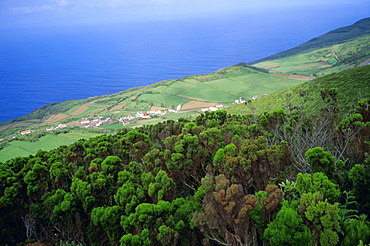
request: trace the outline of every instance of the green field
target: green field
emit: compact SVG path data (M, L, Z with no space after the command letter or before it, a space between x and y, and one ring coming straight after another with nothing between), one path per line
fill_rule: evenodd
M122 125L122 123L114 123L116 124L104 125L100 126L100 128L109 129L121 129L125 127L125 126Z
M189 99L166 94L142 94L138 99L138 100L145 101L150 101L158 103L162 103L166 106L168 107L171 106L176 106L179 104L184 104L189 101Z
M205 83L200 83L195 86L190 88L182 93L182 95L196 98L200 98L204 100L211 101L230 103L234 101L235 97L226 92L222 92L216 88L214 88L210 86Z
M3 162L9 159L14 158L20 156L27 156L31 154L36 154L38 150L42 149L46 151L54 149L62 145L66 145L70 144L74 142L73 140L67 138L63 138L55 136L56 135L47 134L35 142L19 141L18 140L10 142L8 147L6 147L0 151L0 162Z
M73 140L71 141L76 141L82 138L90 138L95 137L102 134L97 133L76 131L71 131L71 132L63 134L59 134L58 137L64 139Z
M10 159L20 156L25 156L32 155L36 154L38 150L42 150L47 151L54 149L62 145L69 145L82 138L92 138L101 134L86 132L75 132L73 131L69 133L56 135L48 134L42 137L36 142L20 141L17 140L9 142L7 146L4 149L0 150L0 162L4 162Z
M253 64L256 66L265 68L271 66L278 65L278 67L268 68L269 73L296 74L308 76L315 75L316 77L325 75L340 71L357 66L370 57L370 36L368 35L356 39L334 44L327 44L322 47L308 50L303 50L291 56L284 56L280 58L266 60ZM321 62L322 64L313 65L315 64Z

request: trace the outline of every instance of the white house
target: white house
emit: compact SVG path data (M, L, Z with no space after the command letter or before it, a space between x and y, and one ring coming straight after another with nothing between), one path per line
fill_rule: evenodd
M236 105L237 104L240 104L245 102L245 100L240 97L238 98L240 99L235 100Z
M21 135L26 135L31 133L31 132L30 128L29 130L21 131Z
M144 117L144 113L142 112L136 112L136 116L142 118Z

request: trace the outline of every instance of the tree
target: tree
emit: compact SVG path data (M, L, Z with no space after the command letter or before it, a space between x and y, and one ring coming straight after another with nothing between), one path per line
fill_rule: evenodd
M366 215L362 215L355 219L351 219L345 222L344 228L345 232L344 234L345 236L341 244L343 246L349 246L359 244L360 242L361 241L366 244L370 243L370 225L368 221L366 221Z
M121 209L119 206L113 206L111 207L96 207L92 210L91 214L91 218L93 222L96 226L101 226L107 234L108 237L110 242L118 242L122 234L122 227L120 227Z
M290 204L285 200L282 207L276 216L276 219L268 225L264 232L264 236L268 241L270 245L274 246L274 245L278 246L283 245L302 246L306 245L308 246L312 245L312 241L313 237L311 232L307 226L303 224L303 220L298 213L298 201L294 201Z
M359 165L361 164L355 164L348 173L348 177L350 181L351 181L353 186L353 190L350 192L355 196L358 206L358 208L359 212L363 213L369 216L370 214L370 172L369 164Z
M311 172L314 173L318 172L322 172L332 180L334 180L337 178L335 174L337 170L343 167L343 162L339 160L340 161L336 161L335 157L331 155L329 151L324 151L322 147L316 147L306 151L305 155L306 155L307 162L310 164Z
M123 165L122 166L122 161L119 157L115 156L109 156L105 158L105 159L101 164L102 171L103 171L107 173L114 173L112 174L118 173L121 169Z
M318 192L313 193L306 193L302 194L299 204L299 213L304 219L305 223L311 231L313 235L314 240L313 241L315 245L334 245L338 244L339 240L340 225L339 223L340 219L339 212L339 203L331 204L326 200L325 201L322 194Z
M155 198L156 201L159 201L163 199L172 200L175 193L175 184L171 178L169 178L166 172L162 170L160 170L156 176L154 180L156 182L152 182L149 184L148 191L148 195L151 197Z
M208 177L207 179L203 179L203 184L207 191L204 200L204 212L198 212L194 213L195 225L200 228L206 237L222 245L253 245L257 243L255 240L256 234L256 230L252 227L249 214L256 206L258 202L255 195L247 194L249 195L244 194L242 186L238 184L231 184L230 180L226 179L224 175L220 175L215 177Z
M157 239L161 244L162 245L166 246L167 245L169 246L176 245L179 237L180 236L178 232L170 228L165 225L163 225L158 228L159 232L157 236Z
M339 187L330 180L329 181L328 177L324 174L320 172L318 173L314 173L313 175L309 174L304 174L300 173L297 175L296 184L296 188L299 193L301 196L305 193L313 193L318 192L322 194L324 198L324 199L328 199L330 202L334 202L338 199L340 195L340 191Z

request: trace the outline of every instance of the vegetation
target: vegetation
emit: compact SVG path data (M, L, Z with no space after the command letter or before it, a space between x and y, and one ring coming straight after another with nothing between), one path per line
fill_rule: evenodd
M227 108L227 112L231 114L249 114L254 112L260 114L264 112L269 112L276 111L280 109L299 112L304 111L311 111L316 109L320 109L331 104L329 107L336 107L343 112L347 112L354 109L359 99L370 96L370 88L368 85L368 81L370 81L370 66L368 65L338 73L335 73L309 81L303 83L284 91L280 91L246 103Z
M291 49L279 53L262 59L252 63L250 63L254 65L262 62L274 60L278 60L282 58L290 57L294 57L300 54L310 52L316 50L322 51L322 48L329 48L330 46L342 44L349 43L356 40L361 40L365 37L369 37L370 31L370 18L365 18L358 21L352 25L336 29L329 32L319 37L314 38L309 41ZM360 52L358 53L352 49L351 53L347 53L350 55L356 55L352 59L353 62L359 58L365 60L365 59L359 57L369 57L364 54ZM367 41L367 48L368 46L368 42L365 38L365 44ZM362 43L362 41L359 42Z
M370 87L370 65L318 78L293 87L302 82L272 74L305 75L304 79L355 67L368 58L369 19L364 19L351 26L336 30L287 52L257 63L256 67L241 63L209 74L191 76L176 80L162 81L148 86L134 88L112 95L50 104L36 110L31 114L0 125L1 146L0 173L0 245L18 245L37 241L55 245L304 245L370 245L370 141ZM100 115L116 119L125 115L149 109L153 106L173 108L191 101L197 106L183 113L154 118L140 123L137 119L130 124L133 128L121 128L119 123L103 126L98 131L87 128L57 131L47 134L40 129L56 124L78 121L83 117ZM192 116L201 103L228 103L239 97L249 98L266 93L273 94L219 111ZM19 131L34 126L35 132L25 136L19 136ZM7 152L25 155L8 160Z
M165 80L146 86L132 88L112 95L107 95L78 100L72 100L46 105L29 114L7 122L0 123L0 149L11 148L10 142L19 136L20 132L29 128L45 135L45 127L53 127L62 123L72 127L83 118L88 118L100 116L116 121L129 115L134 115L139 111L174 109L180 104L185 105L183 110L197 112L204 108L221 104L225 107L232 105L234 101L240 97L246 100L287 89L314 78L368 64L369 60L370 18L365 18L348 27L339 28L292 49L253 63L253 65L242 63L232 66L204 75L195 75L176 80ZM123 122L125 127L134 127L180 117L170 112L165 116L155 116L155 120L147 119ZM265 110L276 110L280 108L283 101L294 100L288 98L289 92L287 95L275 94L279 96L271 101L266 100ZM121 128L119 124L109 126L101 126L99 134L106 133L106 128L114 131ZM368 87L365 86L359 93L365 94ZM331 85L323 87L335 88L335 85ZM262 104L251 107L262 108ZM244 113L244 109L237 114ZM25 150L19 150L21 154ZM321 101L314 98L316 102ZM304 90L299 89L304 94ZM338 93L347 91L343 90Z
M370 243L369 198L370 187L369 174L370 100L361 97L352 111L339 96L341 89L332 88L301 95L302 100L317 97L321 104L305 104L299 109L286 106L278 110L257 114L231 115L224 111L207 112L198 116L194 120L180 119L176 121L171 120L131 130L123 129L115 134L98 136L88 139L81 139L70 145L47 151L38 151L35 156L19 157L0 164L0 230L1 245L13 245L31 240L63 245L309 245L362 245ZM340 83L342 76L354 76L362 71L357 69L354 73L348 71L329 78L336 84ZM320 80L311 81L310 88L314 88Z
M4 162L13 158L21 156L27 156L36 154L39 149L47 151L54 149L62 145L67 145L71 144L80 139L95 137L104 133L98 132L88 131L84 129L84 131L78 130L71 130L60 132L47 133L43 132L36 132L28 135L22 136L18 136L2 146L2 148L0 151L0 162Z

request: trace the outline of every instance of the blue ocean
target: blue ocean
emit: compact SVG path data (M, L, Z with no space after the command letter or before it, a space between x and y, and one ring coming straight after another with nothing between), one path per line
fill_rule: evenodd
M335 9L291 9L285 12L238 13L190 18L130 22L96 26L52 27L0 30L0 123L29 113L37 108L50 103L115 93L132 87L146 85L166 79L177 79L190 75L207 73L242 62L251 62L293 47L336 28L349 25L368 16L368 9L342 7Z

